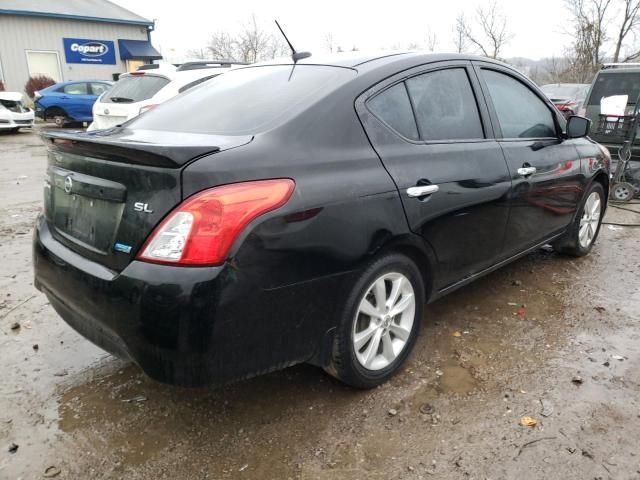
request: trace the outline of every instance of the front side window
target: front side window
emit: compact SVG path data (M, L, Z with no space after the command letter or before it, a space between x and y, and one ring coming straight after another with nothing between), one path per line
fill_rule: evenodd
M372 113L383 122L403 136L413 140L418 140L419 137L415 120L404 81L385 90L367 102L367 106Z
M502 131L503 138L544 138L557 136L556 127L552 112L542 100L531 90L522 83L507 75L493 70L481 69L482 75L486 84Z
M70 95L88 95L88 89L86 83L76 83L74 84L68 84L63 87L63 93Z
M421 138L426 141L456 140L465 139L483 139L484 135L477 104L468 77L464 68L454 68L425 73L411 78L406 81L407 87L413 104Z

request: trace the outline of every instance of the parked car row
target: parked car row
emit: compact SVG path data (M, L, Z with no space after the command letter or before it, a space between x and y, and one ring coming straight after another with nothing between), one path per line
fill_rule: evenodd
M92 107L98 97L110 89L114 83L109 81L68 81L55 84L34 93L34 103L37 116L45 120L53 120L57 126L62 126L68 122L92 122Z
M106 93L97 100L93 106L93 121L88 130L103 129L109 128L123 123L183 92L224 72L224 70L240 63L233 62L211 62L204 61L186 63L176 68L172 66L163 66L156 69L145 69L123 74L110 91Z
M172 65L145 65L137 71L122 74L117 82L101 80L64 81L35 92L34 99L35 115L45 120L52 120L60 127L72 122L80 122L89 124L89 130L110 128L127 121L190 88L214 77L232 67L242 63L225 61L221 62L200 61L187 63L176 67Z

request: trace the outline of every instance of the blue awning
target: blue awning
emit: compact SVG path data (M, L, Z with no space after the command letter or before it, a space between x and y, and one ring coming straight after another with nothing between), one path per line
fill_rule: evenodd
M141 40L127 40L119 39L118 42L120 53L120 57L122 60L137 59L150 59L154 60L163 58L161 54L153 47L149 41Z

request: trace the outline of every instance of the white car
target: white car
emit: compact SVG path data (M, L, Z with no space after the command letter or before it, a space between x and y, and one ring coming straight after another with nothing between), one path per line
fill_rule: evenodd
M0 130L9 130L16 132L21 128L32 127L34 122L34 112L23 105L23 94L19 92L0 92Z
M177 67L170 65L147 65L134 72L122 74L112 88L99 97L93 106L93 121L88 128L88 131L111 128L121 124L151 109L190 88L216 76L235 65L243 65L235 62L209 62L203 61L186 63Z

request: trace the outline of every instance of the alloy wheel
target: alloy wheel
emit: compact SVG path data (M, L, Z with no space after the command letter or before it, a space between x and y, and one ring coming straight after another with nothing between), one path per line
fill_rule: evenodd
M592 192L588 197L585 203L579 229L578 237L581 248L588 248L594 240L600 220L601 212L601 199L598 192Z
M416 303L415 294L412 284L406 276L400 273L393 272L384 274L376 279L366 291L359 304L353 324L352 339L356 357L361 366L369 370L380 370L390 365L404 349L411 335L415 318Z

